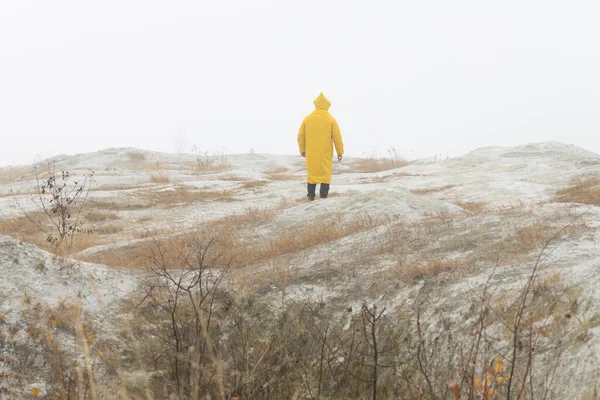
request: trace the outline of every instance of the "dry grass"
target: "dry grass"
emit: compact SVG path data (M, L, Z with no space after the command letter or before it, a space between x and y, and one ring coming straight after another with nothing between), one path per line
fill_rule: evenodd
M4 167L0 168L0 185L8 184L23 180L34 180L35 176L34 166L28 165L30 166L12 166Z
M415 189L410 191L414 194L421 195L425 195L439 192L450 189L456 186L457 185L445 185L445 186L431 188Z
M196 162L186 162L179 164L192 171L199 173L208 173L224 171L231 169L231 162L228 155L224 152L211 153L199 151L193 151L196 155Z
M389 157L387 158L382 158L375 156L357 160L352 166L349 172L370 173L383 171L400 168L408 165L411 163L403 157L399 155L396 149L392 148L388 149Z
M240 213L235 213L210 222L206 224L208 227L215 228L220 227L222 228L227 227L233 229L240 229L260 226L271 222L278 212L282 211L281 207L271 208L249 207Z
M235 201L232 191L226 190L219 190L211 191L193 190L186 186L177 186L159 191L153 190L146 190L138 192L138 194L146 204L156 206L172 206L178 204L188 204L211 201L212 202L217 201L226 202Z
M148 266L148 256L157 245L169 250L173 256L182 254L190 244L199 241L199 237L208 236L215 239L214 251L222 253L224 259L232 260L232 267L240 267L318 246L379 226L383 222L372 218L367 214L358 215L348 219L339 218L333 221L318 220L301 227L289 229L274 235L265 241L261 239L258 243L249 243L239 235L244 228L256 228L269 222L276 214L276 210L264 209L247 209L244 213L233 215L205 224L201 229L176 233L168 237L156 237L153 233L164 233L149 231L148 235L151 239L120 248L97 252L84 258L86 261L133 269L142 269ZM168 263L169 256L165 255Z
M548 235L554 230L551 226L538 222L531 225L517 229L514 233L512 240L511 252L521 254L526 254L532 251L541 249L545 244L549 237Z
M113 235L119 233L123 231L123 225L109 224L108 225L104 225L97 227L93 229L93 233L101 235Z
M22 216L8 220L0 220L0 234L3 234L25 242L31 243L41 248L48 250L53 247L46 241L47 237L40 229L39 226L47 227L47 218L45 214L41 212L37 212L35 213L30 213L29 218Z
M102 264L114 267L131 269L132 270L147 269L148 261L148 256L149 245L146 243L137 243L112 249L95 252L80 258L83 261Z
M148 206L147 202L144 202L137 198L132 196L122 200L117 201L111 200L102 200L90 199L87 203L91 209L96 210L121 211L139 210L147 208Z
M365 213L354 216L346 220L340 218L333 222L320 220L309 223L302 227L288 230L284 232L277 237L270 239L266 247L261 250L261 258L274 258L286 254L308 249L317 246L329 243L340 239L375 227L380 225L381 221L372 218L369 214Z
M242 182L241 188L244 190L256 191L260 189L264 189L268 184L270 182L266 181L255 180L253 181L246 181Z
M357 160L349 171L350 172L368 173L372 173L395 169L403 167L409 165L409 162L402 160L398 160L382 158L366 158Z
M411 281L428 278L432 278L444 273L449 273L472 270L475 266L474 260L464 259L466 260L452 260L441 258L435 258L424 263L419 265L414 265L401 269L399 272L404 279Z
M171 182L171 180L167 174L163 171L159 172L151 173L150 178L150 182L156 184L166 184Z
M94 186L90 187L90 192L94 192L125 191L132 191L136 189L148 188L151 185L148 183L143 183L141 184L116 184L112 185Z
M10 220L4 220L0 221L0 233L34 245L42 249L61 255L71 255L97 245L104 244L104 240L90 232L84 231L74 236L72 244L67 238L59 248L48 242L48 236L43 232L42 228L51 234L55 228L49 225L47 216L41 212L29 213L29 218L25 216L14 218Z
M393 173L393 174L381 176L373 176L363 177L359 178L361 184L379 183L383 183L400 178L406 177L410 177L421 176L416 174L402 173Z
M585 225L582 221L574 223L572 217L558 214L539 218L527 225L516 228L508 236L498 243L498 252L506 257L515 256L519 256L536 255L543 248L544 248L550 239L554 238L554 241L564 241L578 237L585 232ZM553 237L560 232L560 237Z
M114 213L109 213L99 212L93 211L86 216L86 221L89 222L95 223L104 222L110 220L119 220L120 216L118 214Z
M200 202L217 201L228 202L235 201L232 191L226 190L216 190L210 191L198 190L194 190L186 186L175 186L160 190L145 188L132 194L125 199L117 200L104 200L94 199L88 200L88 204L91 209L98 210L115 211L138 210L146 209L152 207L166 207L176 205L187 205Z
M568 188L561 189L556 192L555 200L558 202L567 203L575 203L600 206L600 178L593 177L579 179L572 182Z
M490 211L486 203L482 202L472 201L456 201L452 203L456 205L467 211L471 214L476 215L481 215L486 214Z
M267 178L272 181L298 181L304 179L303 176L291 174L292 173L267 173Z

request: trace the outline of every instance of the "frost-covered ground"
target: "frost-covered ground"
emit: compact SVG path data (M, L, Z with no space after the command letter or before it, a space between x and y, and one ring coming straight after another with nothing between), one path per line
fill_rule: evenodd
M590 391L599 377L600 325L600 209L595 206L555 203L556 192L581 176L600 176L600 155L569 145L551 142L508 148L498 147L479 149L464 156L445 160L417 160L401 168L372 173L357 172L357 160L350 158L335 164L330 198L309 203L305 198L304 161L301 157L254 154L232 155L214 161L228 163L228 168L212 170L199 166L196 156L162 154L133 149L109 149L89 154L56 157L48 161L58 170L68 170L77 176L90 170L95 171L89 201L106 202L99 211L116 214L118 218L90 224L93 229L109 224L121 227L112 234L103 235L66 264L49 253L6 236L0 236L0 350L9 343L27 342L27 328L21 311L33 302L53 305L70 298L80 303L103 328L104 337L110 337L122 304L146 272L84 262L99 254L126 251L133 244L153 239L142 233L153 229L163 237L254 209L275 210L269 221L240 229L240 236L250 246L258 246L303 227L347 222L357 218L375 220L371 225L321 244L239 266L227 280L233 291L240 277L260 294L260 301L276 309L281 304L310 300L325 303L332 309L332 318L350 318L365 301L392 310L427 299L432 314L443 311L449 319L457 323L488 278L496 296L512 297L522 287L547 239L564 229L545 251L540 268L544 277L558 271L562 286L577 289L577 299L565 331L578 339L566 346L556 384L555 398L580 398ZM25 168L25 172L0 188L0 220L9 220L37 210L27 196L35 191L35 181ZM179 190L186 193L165 203L161 194ZM275 278L285 272L285 285ZM42 387L43 378L29 384Z

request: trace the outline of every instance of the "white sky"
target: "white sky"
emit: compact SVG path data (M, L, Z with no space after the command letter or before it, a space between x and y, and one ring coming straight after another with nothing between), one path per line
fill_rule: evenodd
M522 144L535 141L557 140L600 152L600 22L600 3L596 0L421 0L417 1L291 0L168 1L0 0L0 164L30 162L36 157L128 146L168 152L176 152L178 140L207 150L226 149L228 153L248 152L250 148L262 153L297 154L296 135L301 119L313 109L312 101L322 90L333 104L330 110L340 124L347 154L360 156L394 146L412 158L440 154L459 155L482 146Z

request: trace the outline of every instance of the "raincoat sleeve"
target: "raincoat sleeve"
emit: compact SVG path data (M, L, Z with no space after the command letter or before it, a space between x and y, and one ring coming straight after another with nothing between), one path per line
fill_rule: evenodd
M299 130L297 139L298 141L299 150L301 154L306 152L306 128L305 121L303 121Z
M339 126L336 120L334 118L332 125L332 139L335 146L336 152L338 156L340 156L344 154L344 148L341 134Z

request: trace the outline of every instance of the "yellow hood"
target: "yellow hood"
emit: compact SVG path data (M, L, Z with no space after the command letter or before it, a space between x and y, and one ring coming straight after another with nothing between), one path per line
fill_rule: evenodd
M322 94L324 93L320 93L320 94L314 101L315 108L318 110L325 110L327 111L331 105L331 102Z

